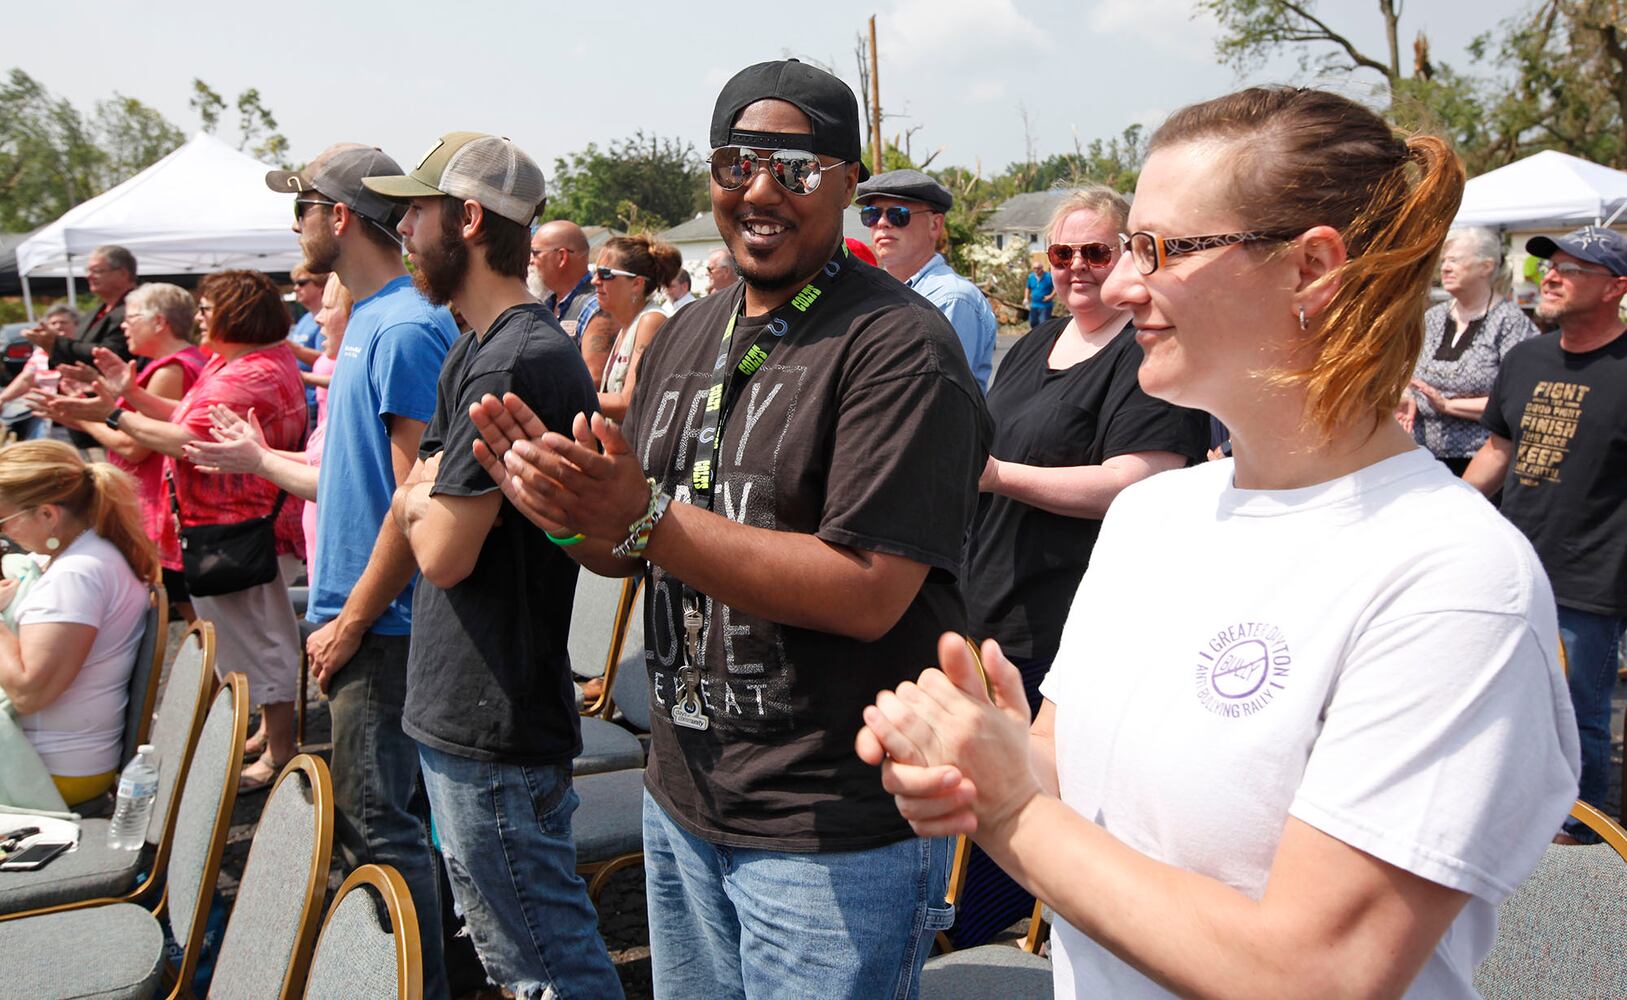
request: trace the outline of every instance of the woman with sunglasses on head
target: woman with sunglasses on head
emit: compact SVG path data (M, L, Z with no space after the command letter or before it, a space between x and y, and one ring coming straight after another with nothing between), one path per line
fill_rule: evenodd
M1179 111L1153 135L1132 210L1128 250L1104 285L1104 300L1134 315L1144 355L1138 378L1149 395L1211 412L1231 429L1236 457L1154 477L1127 490L1109 514L1077 596L1033 727L1017 673L995 642L982 647L995 702L958 637L939 642L941 665L868 707L858 744L919 834L967 833L1057 911L1054 976L1062 997L1359 995L1474 998L1473 970L1494 943L1497 904L1533 869L1576 796L1577 732L1559 663L1553 593L1527 541L1392 419L1419 350L1426 290L1463 187L1464 169L1443 141L1426 135L1402 140L1374 113L1340 96L1305 89L1255 88Z
M668 317L655 301L655 293L666 287L682 266L682 257L674 247L643 235L611 238L600 249L596 265L588 270L603 314L611 319L615 328L599 387L599 407L608 418L620 420L624 417L636 383L638 362Z
M1056 208L1046 232L1055 296L1067 313L1040 324L1009 349L986 397L996 434L980 483L979 505L971 533L964 585L973 637L996 639L1020 672L1031 704L1038 705L1038 686L1054 659L1072 596L1084 572L1107 508L1126 486L1157 473L1203 460L1208 416L1149 397L1136 382L1141 356L1129 312L1103 302L1102 284L1118 255L1118 234L1124 227L1129 205L1112 189L1096 186L1074 191ZM1032 900L978 851L973 856L952 939L958 947L976 946L1007 927L1032 908Z
M7 612L0 626L0 690L30 745L36 750L66 804L71 807L107 792L118 772L130 680L148 606L147 583L158 580L158 555L143 528L133 485L127 475L108 463L85 463L70 445L50 439L13 444L0 450L0 530L15 545L45 561L43 572L25 585L14 579L0 580L0 608ZM0 769L17 766L0 758Z

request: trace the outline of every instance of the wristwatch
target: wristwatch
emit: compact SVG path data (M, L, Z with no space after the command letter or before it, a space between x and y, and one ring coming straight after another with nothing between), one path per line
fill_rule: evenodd
M104 422L108 427L116 431L120 430L119 423L124 410L116 408L105 418Z

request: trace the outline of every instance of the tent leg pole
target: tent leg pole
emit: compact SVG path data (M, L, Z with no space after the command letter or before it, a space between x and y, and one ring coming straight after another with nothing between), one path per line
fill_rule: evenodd
M67 301L70 307L77 309L77 300L75 292L75 286L71 255L65 257L66 269L66 289Z
M22 292L25 306L26 316L30 323L34 322L34 312L29 281L26 275L22 275L21 280Z

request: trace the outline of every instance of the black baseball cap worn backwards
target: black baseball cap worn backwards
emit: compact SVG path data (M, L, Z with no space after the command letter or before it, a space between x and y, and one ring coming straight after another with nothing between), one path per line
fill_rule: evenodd
M871 176L862 161L858 107L853 91L840 79L813 66L791 59L756 64L737 73L723 88L716 102L709 134L710 147L741 146L770 149L801 149L859 164L861 182ZM742 109L765 98L783 100L797 107L809 120L812 132L808 135L743 131L732 128Z

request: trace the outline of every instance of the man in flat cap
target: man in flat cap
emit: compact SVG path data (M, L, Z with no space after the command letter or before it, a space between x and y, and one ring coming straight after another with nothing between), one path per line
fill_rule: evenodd
M909 168L881 173L858 185L856 201L861 205L861 222L872 230L872 244L881 267L926 298L948 318L960 340L978 384L985 392L992 373L998 323L986 298L976 286L953 271L938 250L944 234L945 216L954 203L951 191L925 173Z
M1568 656L1568 682L1579 728L1582 758L1580 798L1602 808L1609 786L1611 695L1615 685L1617 650L1627 613L1627 403L1627 329L1620 312L1627 292L1627 236L1589 225L1557 239L1539 236L1526 241L1527 252L1545 260L1537 317L1557 324L1559 333L1519 342L1505 355L1480 422L1492 433L1463 476L1488 496L1502 489L1501 512L1527 535L1549 575L1557 602L1560 633ZM1586 836L1586 829L1573 821L1567 826L1573 836Z
M741 272L741 284L679 310L646 354L624 427L584 415L550 433L526 410L487 399L476 415L506 493L586 566L605 575L643 573L647 678L653 728L644 807L644 845L655 993L665 997L914 997L931 936L953 918L944 901L950 842L915 839L874 771L853 752L867 698L934 660L939 635L966 627L957 576L991 430L979 391L948 322L927 301L846 252L841 217L862 175L856 98L841 80L795 60L754 65L729 80L717 102L711 129L711 197L716 223Z
M365 177L400 173L397 162L374 147L344 142L327 148L300 171L268 171L267 187L292 195L294 224L310 272L336 272L354 300L344 340L343 355L330 384L317 498L317 537L306 620L315 630L306 642L310 668L318 686L328 694L334 745L332 767L336 806L336 839L347 866L382 862L400 870L413 896L423 942L425 996L446 995L438 865L429 843L429 810L415 744L400 727L416 565L387 519L391 497L410 470L435 402L437 373L458 330L447 308L429 303L407 276L395 230L402 208L363 186Z
M578 801L571 763L582 747L567 643L578 567L566 553L510 507L471 447L477 435L468 410L485 395L512 396L559 426L596 405L597 393L575 346L550 309L533 298L526 285L531 223L544 200L544 177L535 162L505 138L468 131L444 135L408 175L367 178L368 189L409 205L400 225L419 285L432 302L453 305L471 328L449 350L440 375L435 409L410 476L392 500L391 521L423 572L414 599L402 727L417 743L433 815L456 901L488 976L518 998L623 996L584 883L576 872L571 820Z

